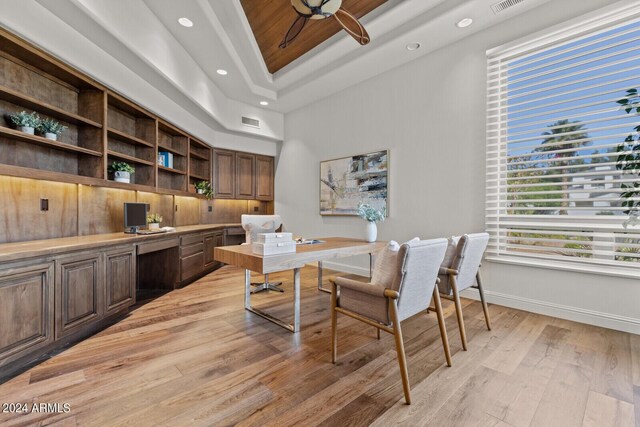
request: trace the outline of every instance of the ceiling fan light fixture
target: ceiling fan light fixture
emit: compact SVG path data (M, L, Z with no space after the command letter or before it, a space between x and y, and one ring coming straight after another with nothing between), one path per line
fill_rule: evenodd
M225 76L229 73L225 70L223 69L220 69L216 70L217 74L224 76Z
M185 17L182 17L178 19L178 23L184 27L189 28L193 27L194 23L190 19Z
M471 18L464 18L462 19L456 23L456 26L459 28L465 28L469 26L473 23L473 19Z
M406 45L406 49L409 51L414 51L420 48L421 46L422 45L418 42L411 42L413 43L409 43Z

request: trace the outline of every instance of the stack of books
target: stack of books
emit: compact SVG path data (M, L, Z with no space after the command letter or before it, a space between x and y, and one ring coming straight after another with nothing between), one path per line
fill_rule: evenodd
M252 243L252 252L263 256L297 252L296 251L296 244L291 233L261 233L257 235L256 241Z
M160 151L159 153L158 151L158 163L161 167L162 166L170 168L173 168L173 153L168 152L164 151Z

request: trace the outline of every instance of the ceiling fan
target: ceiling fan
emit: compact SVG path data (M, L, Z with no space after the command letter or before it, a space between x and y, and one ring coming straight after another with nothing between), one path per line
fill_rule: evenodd
M356 17L341 7L343 0L291 0L291 4L298 15L290 27L279 47L284 48L291 44L300 33L309 19L324 19L334 17L347 33L351 35L356 41L362 45L368 44L370 40L368 33L360 23Z

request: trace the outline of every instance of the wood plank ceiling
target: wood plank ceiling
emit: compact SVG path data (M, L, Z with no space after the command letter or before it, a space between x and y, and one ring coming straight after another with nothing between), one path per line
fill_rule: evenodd
M290 0L240 0L269 72L274 73L342 30L341 26L332 18L321 20L309 20L296 40L283 50L278 47L284 36L297 15L291 5ZM388 0L343 0L342 7L358 18L362 17L387 1Z

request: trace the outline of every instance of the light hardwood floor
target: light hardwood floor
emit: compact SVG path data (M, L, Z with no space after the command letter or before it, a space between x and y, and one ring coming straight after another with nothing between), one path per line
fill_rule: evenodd
M414 404L405 406L392 336L385 333L378 342L374 328L343 316L339 318L338 365L330 364L329 295L316 291L316 269L306 267L302 273L302 332L295 335L243 310L243 271L227 266L189 286L165 295L136 309L126 319L1 385L0 402L70 403L71 411L60 414L33 413L26 415L0 413L0 425L94 425L179 426L183 425L302 426L388 425L477 426L640 426L640 337L497 306L490 306L494 329L486 331L480 303L463 300L470 351L462 351L452 304L444 302L454 366L446 368L435 314L422 313L402 323ZM273 274L272 280L285 280L286 294L261 294L253 297L256 304L281 316L291 315L291 274Z

